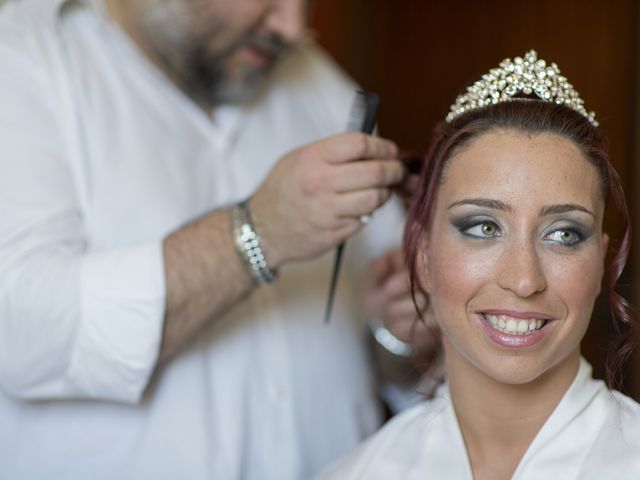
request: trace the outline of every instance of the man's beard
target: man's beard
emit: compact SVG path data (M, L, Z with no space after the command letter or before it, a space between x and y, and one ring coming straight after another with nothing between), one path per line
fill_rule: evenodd
M199 31L192 26L192 16L188 15L184 3L173 0L158 0L148 7L140 19L144 34L166 73L182 90L199 104L206 107L213 107L221 104L245 102L253 97L278 58L282 56L290 46L282 37L274 33L259 33L257 25L249 27L232 44L221 49L214 50L213 45L225 29L221 23L208 22L206 31ZM251 65L237 65L233 72L230 67L231 57L243 47L255 48L269 57L269 61L262 67Z
M224 51L211 53L207 49L204 43L194 44L192 49L185 54L185 89L212 106L231 103L241 103L250 99L254 96L276 62L288 49L289 45L276 34L258 35L250 33ZM251 65L237 65L232 72L229 64L231 57L242 48L250 48L257 49L270 59L263 67Z

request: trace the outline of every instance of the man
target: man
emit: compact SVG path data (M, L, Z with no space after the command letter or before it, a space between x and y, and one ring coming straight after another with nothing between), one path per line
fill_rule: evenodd
M0 177L0 478L230 478L280 479L307 478L379 426L380 418L362 342L361 271L367 261L397 243L402 224L392 210L376 212L370 225L354 237L405 176L393 142L356 133L339 134L347 122L354 87L304 35L309 4L301 0L22 0L6 4L0 12L0 144L3 148ZM392 252L376 260L376 276L365 296L385 299L374 314L399 319L412 315L405 284ZM330 326L321 324L334 247L349 238L349 247Z

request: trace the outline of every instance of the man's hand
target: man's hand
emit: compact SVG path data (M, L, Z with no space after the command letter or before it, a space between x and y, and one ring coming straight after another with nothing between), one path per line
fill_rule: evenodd
M251 213L270 267L276 269L284 262L312 258L336 246L362 227L360 216L371 213L389 198L391 187L399 184L404 179L404 167L397 158L398 149L392 142L359 133L339 135L299 148L281 159L250 201ZM212 212L177 230L166 238L163 245L167 286L167 305L161 359L168 359L208 324L246 297L255 287L240 256L236 254L233 240L229 230L229 209L221 209Z
M348 133L338 135L307 145L288 154L279 161L250 201L250 207L256 228L260 235L269 265L276 269L284 262L315 257L338 245L362 228L361 216L370 214L386 202L390 195L390 188L402 182L405 170L397 158L398 150L395 144L387 140L360 133Z
M395 337L420 349L430 348L433 343L433 338L427 330L424 322L418 318L416 309L411 297L408 274L404 263L403 252L399 248L390 251L371 262L367 275L367 282L365 286L365 305L370 318L377 318L383 321L386 327ZM419 293L416 299L426 322L431 321L426 308L426 299Z

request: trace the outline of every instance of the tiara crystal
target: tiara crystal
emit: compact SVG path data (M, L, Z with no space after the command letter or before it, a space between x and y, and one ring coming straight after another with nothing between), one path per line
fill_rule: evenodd
M504 59L498 68L493 68L479 80L467 88L466 92L457 97L447 116L445 121L450 122L464 113L490 105L509 101L518 94L530 95L534 94L542 100L565 105L583 115L595 128L599 125L595 118L595 113L587 111L584 106L584 102L578 93L568 81L566 77L562 76L558 67L555 63L548 64L545 60L537 58L537 54L534 49L525 54L524 58Z

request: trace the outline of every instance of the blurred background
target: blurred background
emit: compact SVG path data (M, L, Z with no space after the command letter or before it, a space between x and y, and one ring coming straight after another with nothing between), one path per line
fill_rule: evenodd
M624 181L635 230L640 233L640 191L634 186L639 174L640 141L639 137L640 99L638 81L640 34L640 9L637 0L538 0L534 2L518 2L503 0L317 0L313 24L318 40L362 87L377 92L381 98L379 125L381 134L398 142L404 149L421 152L426 151L433 126L445 116L454 98L465 86L506 57L522 56L529 49L536 49L541 58L558 64L562 72L580 93L588 109L595 111L602 129L609 137L611 159ZM606 302L600 300L583 346L584 354L594 367L596 376L603 377L605 352L612 329ZM640 312L640 260L639 243L634 241L633 254L622 277L622 290ZM637 348L626 375L626 392L640 401L640 349ZM621 221L614 215L609 218L606 228L614 240L621 237Z

